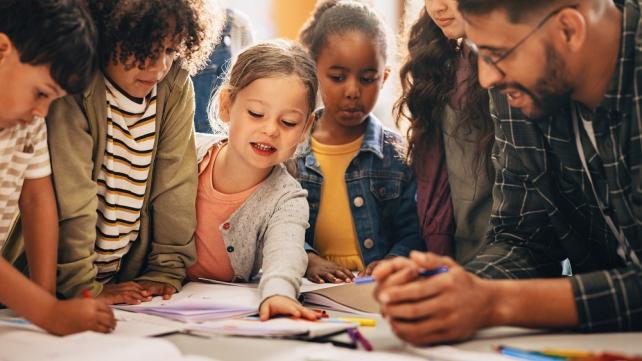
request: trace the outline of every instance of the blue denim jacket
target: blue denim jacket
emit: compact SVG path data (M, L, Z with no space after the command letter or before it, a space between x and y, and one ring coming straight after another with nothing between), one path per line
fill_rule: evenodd
M392 130L385 129L377 118L371 114L368 119L363 142L359 151L347 168L345 177L353 219L357 233L357 237L362 258L366 266L375 260L379 260L389 255L407 256L411 250L425 250L425 244L420 234L416 209L416 184L413 172L404 162L402 138ZM314 237L316 221L318 215L323 177L318 163L310 148L307 154L297 160L298 178L303 188L308 191L308 200L310 207L310 227L306 232L306 251L314 250Z

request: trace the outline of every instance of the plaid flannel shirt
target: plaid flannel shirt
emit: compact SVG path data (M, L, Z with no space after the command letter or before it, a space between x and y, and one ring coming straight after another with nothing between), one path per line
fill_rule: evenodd
M560 261L569 258L574 275L570 278L577 308L580 331L642 330L642 267L634 262L624 260L616 254L619 243L607 225L597 205L595 194L604 202L607 212L624 232L634 252L642 259L642 179L640 175L642 159L642 48L635 49L642 43L642 30L637 29L640 24L640 0L615 0L623 13L623 22L621 46L616 70L602 104L593 113L575 102L548 119L528 120L517 110L510 108L504 95L491 91L491 105L496 133L495 147L492 155L496 173L489 245L465 267L484 278L528 278L559 277L561 273ZM594 194L579 157L572 122L572 111L576 111L581 118L592 122L598 150L594 148L584 127L580 126L580 139L596 190Z

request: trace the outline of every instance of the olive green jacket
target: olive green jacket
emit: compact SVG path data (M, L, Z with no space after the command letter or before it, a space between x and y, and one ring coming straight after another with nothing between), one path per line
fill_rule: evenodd
M192 84L187 73L175 64L163 80L158 84L157 101L156 135L148 183L142 208L139 236L121 262L121 268L113 281L147 280L167 283L179 289L186 274L186 268L195 262L196 253L193 239L196 224L195 209L197 182L197 169L193 129L194 93ZM94 265L98 200L96 179L103 162L106 139L106 102L104 77L100 73L85 94L65 97L53 103L47 118L48 133L54 185L58 205L60 232L57 283L58 292L66 297L75 297L86 288L95 296L101 293L103 285L95 280L98 268Z

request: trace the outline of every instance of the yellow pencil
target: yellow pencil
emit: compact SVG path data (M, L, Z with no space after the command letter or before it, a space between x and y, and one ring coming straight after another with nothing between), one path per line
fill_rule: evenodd
M582 350L550 348L549 348L539 351L539 352L546 355L553 356L568 358L584 358L594 356L594 354L590 352Z
M358 324L359 326L370 327L375 327L376 325L376 320L372 319L363 318L351 317L338 317L335 319L346 322L350 322Z

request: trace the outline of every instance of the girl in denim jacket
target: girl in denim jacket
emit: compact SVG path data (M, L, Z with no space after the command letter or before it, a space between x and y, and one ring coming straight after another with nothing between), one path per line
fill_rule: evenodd
M298 160L298 179L308 192L311 226L306 233L306 250L308 254L307 278L317 283L351 281L356 270L361 274L370 274L378 262L385 258L408 255L411 250L425 250L425 244L420 235L415 201L416 185L414 175L404 162L403 143L399 135L383 126L371 112L390 70L386 66L386 32L382 19L370 8L358 1L325 1L315 11L302 30L300 38L316 61L321 96L325 107L317 113L318 121L313 130L309 152Z
M262 301L259 309L261 320L280 313L315 320L315 313L303 307L297 301L299 287L307 265L304 243L305 230L308 226L308 208L306 192L288 172L282 163L291 158L297 147L307 136L314 118L312 112L316 103L317 82L314 63L302 46L287 41L272 41L255 45L242 52L214 98L210 119L216 119L225 124L227 129L220 131L222 124L214 122L215 135L198 135L199 174L196 207L197 220L196 235L197 263L188 269L188 275L192 281L202 277L224 281L249 281L262 269L263 273L259 285Z

